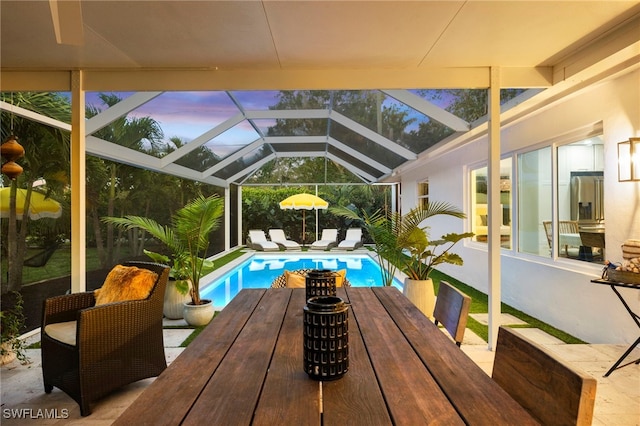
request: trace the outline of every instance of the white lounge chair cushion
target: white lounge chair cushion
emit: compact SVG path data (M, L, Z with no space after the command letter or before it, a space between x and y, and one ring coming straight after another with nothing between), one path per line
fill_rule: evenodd
M249 237L253 245L257 245L265 251L275 251L279 250L279 246L275 243L271 241L267 240L264 231L260 230L249 230Z

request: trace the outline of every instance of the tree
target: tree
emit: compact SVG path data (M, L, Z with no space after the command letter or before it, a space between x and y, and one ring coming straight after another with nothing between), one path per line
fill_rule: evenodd
M137 151L154 150L158 148L163 137L162 129L156 121L149 117L133 117L123 116L94 133L96 137ZM108 174L106 187L103 183L93 180L87 183L101 187L89 189L94 195L101 194L104 190L108 195L106 199L107 207L106 216L113 216L115 211L115 204L118 198L126 197L126 189L122 187L122 176L118 173L123 170L120 164L109 161L103 162ZM113 224L107 222L106 229L106 247L104 247L100 222L97 209L90 209L97 247L101 263L104 268L112 266L114 262L114 233ZM117 95L101 93L99 97L105 106L112 107L122 100ZM97 106L88 105L86 113L88 118L95 116L101 112Z
M18 135L20 144L25 148L25 156L18 161L25 170L12 184L17 188L26 189L25 212L29 208L34 182L39 179L45 179L47 183L47 194L61 196L68 183L69 169L69 149L70 137L69 133L20 117L14 116L10 112L2 111L2 122L11 126L2 128L2 138L3 142L11 133ZM27 247L26 243L31 221L26 213L21 221L7 219L7 240L8 279L2 283L2 294L11 291L19 291L22 285L22 270ZM57 93L20 92L22 93L2 93L1 97L4 101L64 122L70 122L71 113L69 101Z

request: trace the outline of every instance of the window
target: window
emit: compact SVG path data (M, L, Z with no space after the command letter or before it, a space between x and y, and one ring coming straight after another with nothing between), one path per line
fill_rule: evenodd
M552 205L552 188L551 147L546 147L538 150L518 155L518 248L520 252L546 256L550 255L551 240L546 232L544 222L551 221Z
M558 180L557 184L558 252L558 256L573 258L585 261L604 260L604 188L603 181L604 143L601 137L593 137L557 147L557 172Z
M428 181L426 181L418 183L418 205L422 208L426 208L427 205L429 201L429 185Z
M551 257L555 251L557 257L570 258L585 261L595 261L604 259L603 172L604 157L603 140L599 135L556 147L557 180L553 181L552 160L552 147L546 147L518 155L518 248L519 252ZM553 203L553 192L551 188L555 188L556 203Z
M475 233L474 240L480 242L487 242L488 230L488 168L484 166L471 171L472 214L470 215L471 225L471 231ZM511 247L511 167L511 158L501 159L500 168L500 189L501 217L500 233L501 237L501 246L506 249Z

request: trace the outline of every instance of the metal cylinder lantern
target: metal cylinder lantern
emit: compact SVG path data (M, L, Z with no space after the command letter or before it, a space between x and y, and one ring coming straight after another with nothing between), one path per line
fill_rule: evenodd
M306 305L303 309L304 327L303 360L305 372L313 379L327 381L339 379L349 370L348 317L348 306L341 298L334 296L316 296L308 299Z
M310 297L318 296L336 296L336 273L330 270L312 270L307 273L305 280L306 296L307 301Z

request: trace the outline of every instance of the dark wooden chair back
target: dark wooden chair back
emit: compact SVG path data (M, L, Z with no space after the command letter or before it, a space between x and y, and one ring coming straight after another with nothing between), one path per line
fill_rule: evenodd
M463 339L466 327L468 315L471 303L471 298L445 281L441 281L440 284L434 310L434 314L435 324L441 323L453 338L457 345L460 346Z
M591 425L592 421L597 382L594 378L572 367L558 359L544 348L516 331L505 327L500 327L497 342L492 377L496 382L542 424L555 425Z

